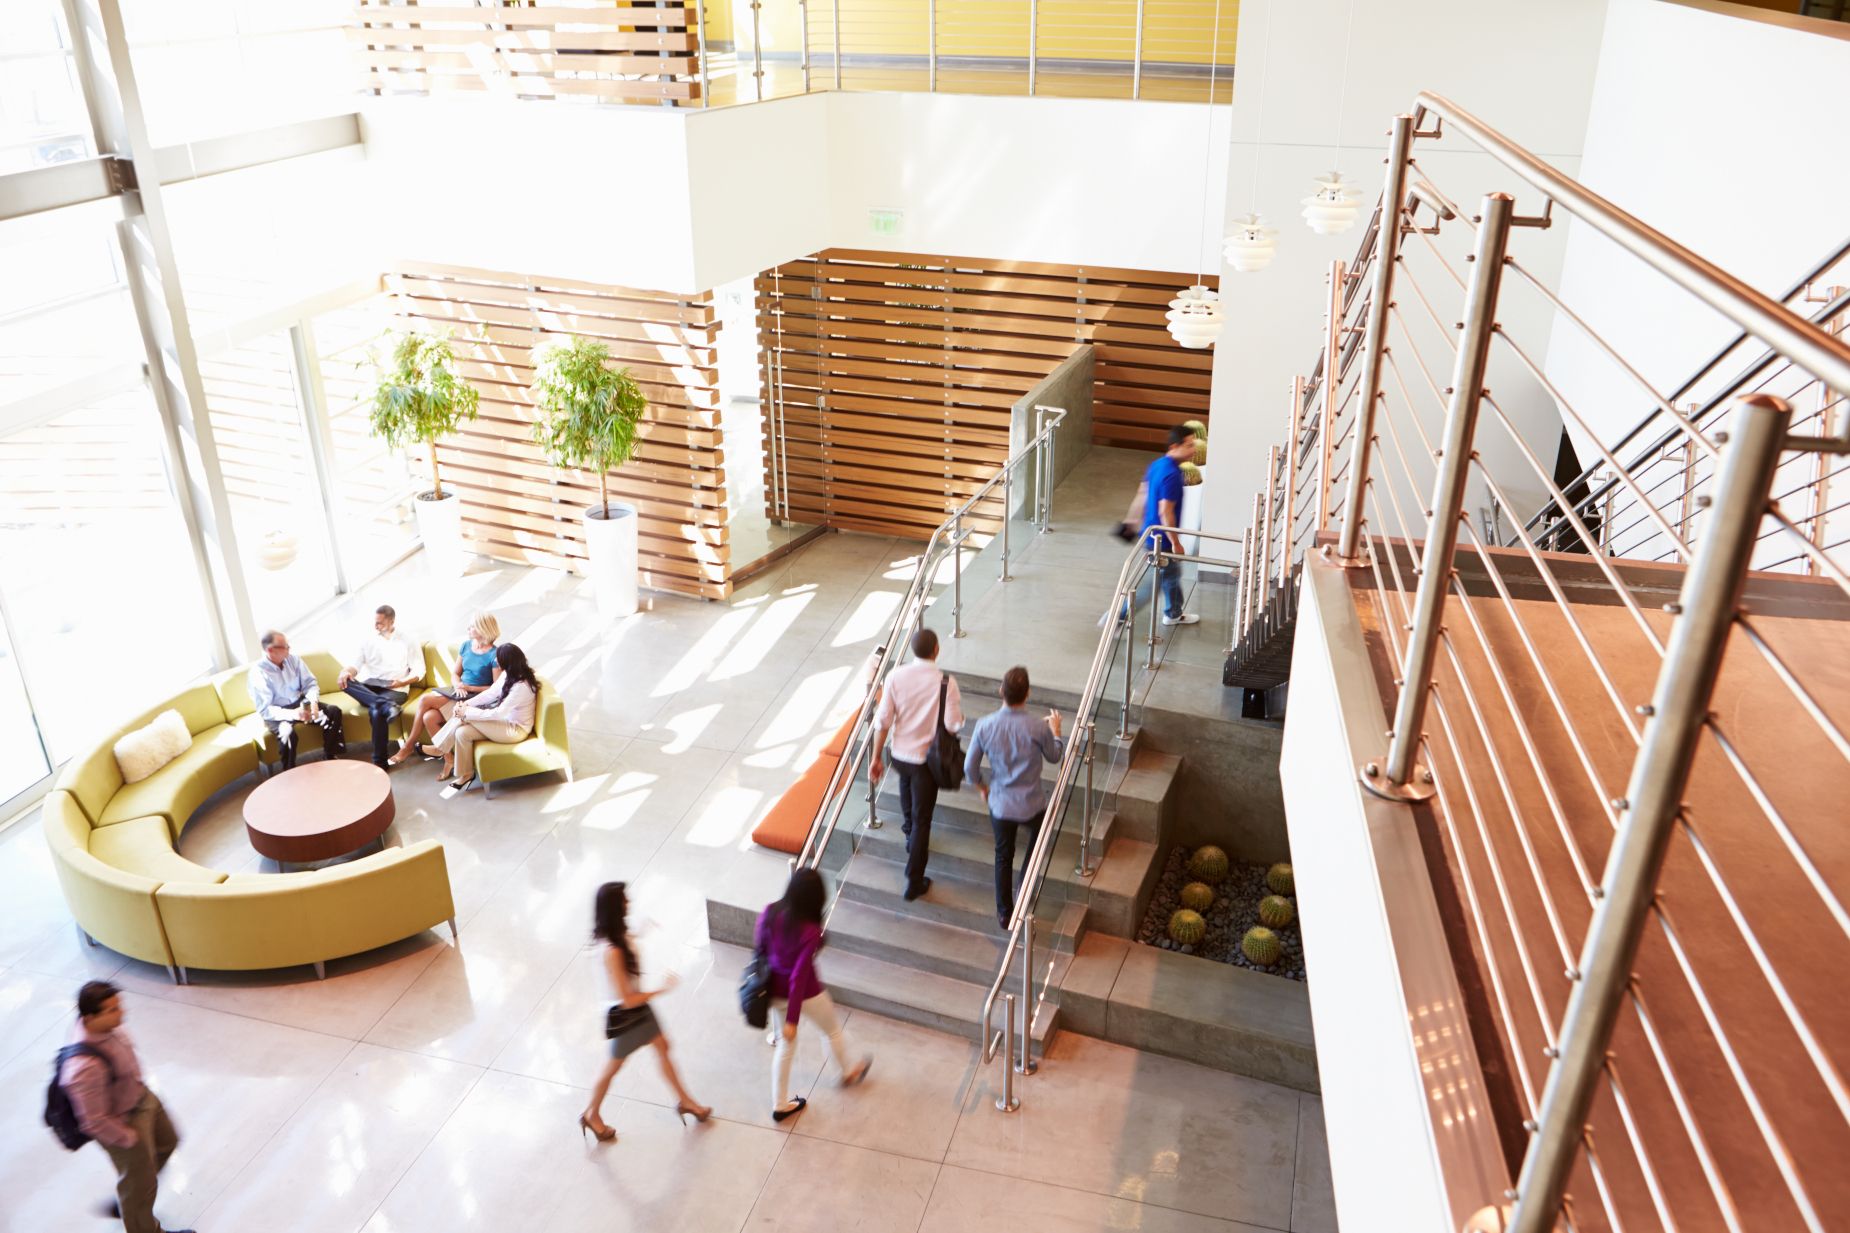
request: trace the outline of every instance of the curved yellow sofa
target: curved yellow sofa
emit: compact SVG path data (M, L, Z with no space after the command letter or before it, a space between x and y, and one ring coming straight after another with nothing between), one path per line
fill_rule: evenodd
M454 908L442 846L430 840L306 873L230 875L189 862L174 847L192 814L213 794L276 756L275 741L253 712L243 669L228 670L135 717L104 737L95 749L71 760L43 804L44 829L66 901L85 937L135 959L165 965L177 983L184 983L188 966L242 971L311 963L322 976L326 960L370 950L448 922L454 936ZM192 747L145 780L125 785L113 753L116 740L168 709L178 710L192 733ZM332 688L340 669L331 656L317 652L304 658L323 685L322 701L342 707L348 740L370 741L370 722L359 704ZM432 683L446 683L449 667L436 647L424 647Z
M563 701L551 686L541 680L536 709L534 730L523 741L505 744L477 743L475 747L475 770L483 785L485 796L491 796L496 781L552 771L561 771L569 783L572 778L568 735Z

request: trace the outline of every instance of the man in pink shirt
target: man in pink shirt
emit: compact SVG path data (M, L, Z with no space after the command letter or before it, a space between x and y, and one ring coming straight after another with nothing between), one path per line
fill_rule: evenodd
M924 762L936 739L941 696L944 727L953 732L960 730L964 722L957 682L935 666L940 643L932 629L921 627L910 642L915 660L889 673L876 716L876 733L871 771L876 784L884 773L882 755L890 735L892 764L900 779L900 798L907 851L905 900L912 901L925 893L932 881L924 874L929 855L930 829L939 787Z
M125 1017L118 988L106 981L90 981L80 988L77 1001L78 1019L69 1044L85 1046L99 1054L69 1050L58 1075L82 1130L104 1148L118 1172L118 1208L127 1233L164 1233L152 1210L157 1191L157 1176L177 1146L178 1136L158 1097L144 1085L137 1056L126 1034L119 1029Z

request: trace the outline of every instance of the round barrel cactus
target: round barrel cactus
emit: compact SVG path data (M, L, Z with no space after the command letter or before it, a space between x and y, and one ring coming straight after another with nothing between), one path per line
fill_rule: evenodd
M1213 904L1215 897L1213 889L1202 882L1190 882L1183 887L1179 897L1183 907L1198 913L1205 913Z
M1282 955L1282 945L1276 933L1262 926L1251 928L1243 937L1241 943L1242 954L1251 962L1263 966L1270 966L1276 963Z
M1193 462L1198 466L1207 464L1208 433L1205 424L1199 420L1185 421L1184 426L1193 430L1196 436L1196 444Z
M1212 885L1218 884L1227 876L1229 869L1229 858L1223 849L1213 845L1204 845L1195 850L1187 862L1187 871L1194 880Z
M1291 901L1279 895L1268 895L1260 901L1258 911L1261 922L1266 926L1276 929L1289 925L1295 915L1295 911Z
M1286 862L1279 862L1269 868L1266 875L1266 884L1271 891L1278 895L1289 896L1294 894L1295 886L1292 865Z
M1168 936L1179 945L1191 945L1199 943L1206 935L1206 923L1199 913L1185 908L1176 911L1170 918L1167 928Z
M1202 483L1202 475L1199 465L1193 461L1179 464L1183 485L1185 487L1197 486Z

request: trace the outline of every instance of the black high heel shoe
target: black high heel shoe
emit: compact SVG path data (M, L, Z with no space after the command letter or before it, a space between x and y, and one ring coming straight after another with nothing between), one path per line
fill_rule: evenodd
M808 1105L805 1097L799 1096L794 1098L789 1107L773 1110L772 1116L775 1122L780 1123L802 1111Z

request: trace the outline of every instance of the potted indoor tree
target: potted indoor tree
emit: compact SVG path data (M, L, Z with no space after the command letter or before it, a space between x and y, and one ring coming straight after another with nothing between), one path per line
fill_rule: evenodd
M584 511L587 566L600 612L609 617L636 612L638 511L633 504L609 501L607 473L631 459L637 448L640 421L649 402L628 368L611 367L608 345L594 339L575 337L545 346L536 352L532 389L536 411L534 436L554 465L562 469L581 468L596 473L600 504Z
M464 546L460 497L442 489L436 442L478 415L479 392L457 377L449 338L415 331L389 332L382 336L383 356L377 348L370 356L376 379L371 395L370 425L373 433L394 450L421 443L429 453L432 490L416 494L414 506L419 533L432 572L438 576L462 575L469 559Z

